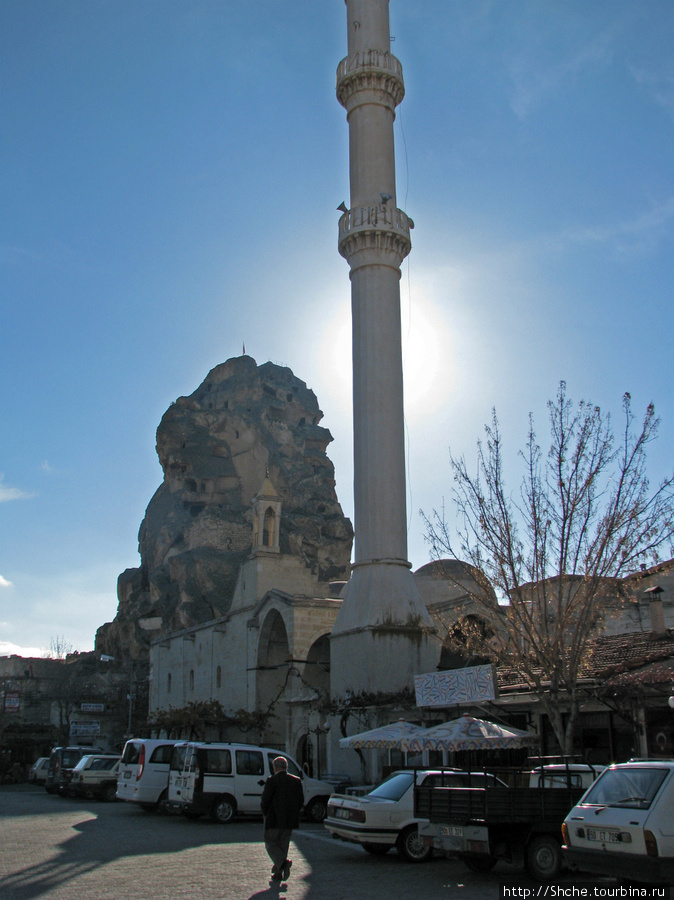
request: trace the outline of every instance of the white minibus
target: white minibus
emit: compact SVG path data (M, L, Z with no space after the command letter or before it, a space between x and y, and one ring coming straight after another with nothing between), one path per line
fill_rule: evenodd
M145 739L138 738L126 741L118 774L116 799L138 803L145 810L155 810L166 802L168 791L169 766L175 740Z
M288 759L288 772L302 779L305 800L304 813L311 821L322 822L327 812L327 801L334 788L328 783L307 777L295 761L284 752L249 744L193 742L176 742L173 751L169 775L168 804L192 818L207 814L220 823L228 823L237 815L261 815L261 797L265 782L272 773L272 760L279 755Z

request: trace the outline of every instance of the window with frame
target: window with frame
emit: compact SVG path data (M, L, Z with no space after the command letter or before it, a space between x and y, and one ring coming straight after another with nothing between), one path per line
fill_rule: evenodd
M151 755L150 760L151 763L161 763L166 764L170 763L173 751L173 745L169 744L161 745L155 748Z
M231 774L232 770L231 751L224 749L208 749L206 752L206 771L210 773L227 774Z
M302 776L300 770L293 760L285 756L285 754L279 753L269 753L268 758L269 770L273 773L273 760L282 755L286 760L288 768L288 772L298 777Z
M244 750L236 750L236 770L238 774L245 775L258 775L262 776L264 772L262 752L258 751Z

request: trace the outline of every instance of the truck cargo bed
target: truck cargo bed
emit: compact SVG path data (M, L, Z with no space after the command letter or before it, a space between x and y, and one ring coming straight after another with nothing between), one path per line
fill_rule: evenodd
M584 793L584 789L570 788L491 788L445 787L440 786L428 787L421 785L416 789L415 815L435 823L456 824L477 823L484 824L509 822L562 821Z

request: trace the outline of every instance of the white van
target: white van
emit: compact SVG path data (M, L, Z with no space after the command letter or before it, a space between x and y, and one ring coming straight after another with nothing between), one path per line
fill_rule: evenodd
M155 810L167 801L168 793L169 767L175 740L143 739L138 738L127 741L124 748L118 775L116 795L117 799L137 803L146 810Z
M304 813L311 821L322 822L327 815L327 801L334 788L328 783L307 777L293 759L280 751L249 744L193 742L177 742L173 750L169 775L168 804L190 817L208 814L216 821L227 824L237 815L261 815L261 797L265 782L272 773L272 761L278 756L283 756L288 760L288 772L302 779L305 800Z
M588 790L567 816L562 827L564 860L574 869L632 880L657 883L674 883L674 760L640 760L609 766Z

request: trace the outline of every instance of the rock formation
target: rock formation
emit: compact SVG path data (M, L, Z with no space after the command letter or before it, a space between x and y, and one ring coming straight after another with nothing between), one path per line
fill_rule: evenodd
M115 656L144 657L152 638L227 614L241 564L251 552L253 525L251 501L262 485L267 469L283 504L280 537L280 553L300 556L322 584L348 578L353 531L350 521L344 517L335 492L334 468L325 451L332 434L318 424L323 416L313 392L288 369L269 362L258 367L254 359L245 355L216 366L192 395L180 398L165 412L157 431L157 451L165 478L149 504L139 532L140 567L126 570L118 579L119 606L115 620L97 630L96 650Z

